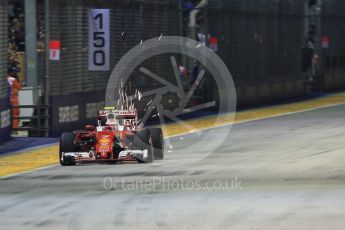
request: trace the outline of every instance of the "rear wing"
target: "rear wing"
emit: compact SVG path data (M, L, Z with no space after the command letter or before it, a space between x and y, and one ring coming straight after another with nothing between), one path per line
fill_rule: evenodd
M135 109L131 110L121 110L111 109L105 108L107 109L100 110L99 113L99 117L105 117L109 114L113 114L116 116L114 117L130 119L135 119L137 116L137 111Z

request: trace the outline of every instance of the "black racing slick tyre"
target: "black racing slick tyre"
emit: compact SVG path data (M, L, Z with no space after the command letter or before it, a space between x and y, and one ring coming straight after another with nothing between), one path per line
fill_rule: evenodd
M75 138L75 134L73 133L67 132L63 132L60 138L59 158L60 164L63 166L75 165L76 164L74 158L70 157L64 157L62 153L65 152L75 152L75 147L74 142Z
M136 160L140 163L149 163L153 162L154 159L153 154L151 141L150 136L150 131L149 129L146 129L139 131L135 134L133 142L133 149L136 150L143 150L141 151L147 150L147 157L142 159L138 159Z
M163 133L161 128L151 128L150 130L151 140L153 148L154 159L157 160L162 160L164 157L164 142Z

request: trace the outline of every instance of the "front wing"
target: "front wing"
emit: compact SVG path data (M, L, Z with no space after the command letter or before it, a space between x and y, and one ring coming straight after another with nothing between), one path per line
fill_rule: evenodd
M117 158L115 158L112 156L108 158L104 159L105 158L97 158L97 154L93 153L92 151L88 152L62 152L61 157L64 158L73 158L75 162L93 162L120 161L135 161L140 160L145 161L148 157L148 150L124 150L119 153L119 154Z

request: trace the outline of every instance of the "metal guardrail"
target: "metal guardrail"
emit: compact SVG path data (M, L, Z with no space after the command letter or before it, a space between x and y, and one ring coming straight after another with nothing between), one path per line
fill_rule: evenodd
M49 124L49 111L50 107L46 105L19 105L17 106L12 106L12 108L26 109L31 108L29 109L34 109L34 114L31 116L12 116L12 119L23 120L30 120L29 125L30 126L25 126L14 128L12 129L15 131L27 131L29 132L29 136L42 137L47 137L50 129Z

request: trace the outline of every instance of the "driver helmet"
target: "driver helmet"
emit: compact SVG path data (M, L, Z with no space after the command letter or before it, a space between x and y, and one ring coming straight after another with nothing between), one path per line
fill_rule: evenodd
M108 115L107 113L107 120L106 124L109 125L117 125L117 123L118 123L116 118L114 114L113 113L109 113Z

